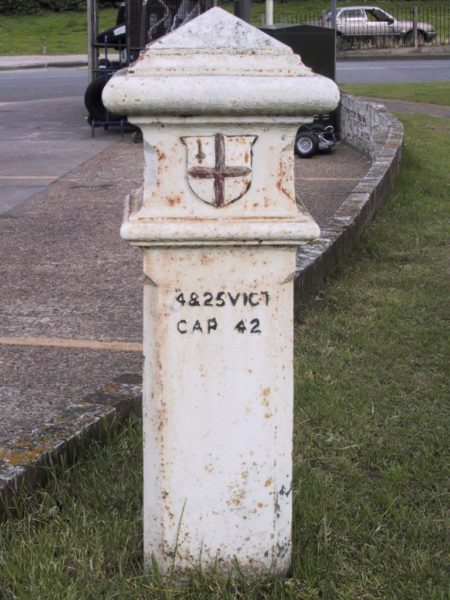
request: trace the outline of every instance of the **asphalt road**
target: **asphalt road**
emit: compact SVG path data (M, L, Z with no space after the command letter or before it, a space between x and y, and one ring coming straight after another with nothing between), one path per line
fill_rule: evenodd
M342 60L337 62L337 83L388 83L436 81L450 81L450 60L446 59L408 60L390 60L367 61L369 60Z
M51 68L47 69L34 69L10 71L0 71L0 103L5 102L25 101L55 98L83 96L88 80L88 73L86 68Z
M87 70L83 68L75 68L65 69L51 68L47 69L9 71L0 72L0 103L5 102L37 100L41 99L83 96L87 83ZM337 83L371 83L396 82L450 81L450 60L446 59L410 60L340 60L337 64Z

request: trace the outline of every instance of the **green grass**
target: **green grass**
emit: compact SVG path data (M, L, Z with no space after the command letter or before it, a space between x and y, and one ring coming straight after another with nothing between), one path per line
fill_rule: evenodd
M148 579L142 574L141 505L141 440L139 419L134 418L105 445L88 450L75 466L51 469L51 483L16 505L19 513L0 525L0 587L2 600L156 599L335 600L443 600L448 598L449 535L449 441L448 364L450 342L448 330L448 153L450 121L418 115L402 115L406 133L403 161L395 193L366 232L355 254L333 274L314 306L306 310L296 328L295 391L293 579L285 580L270 575L252 581L196 571L184 588L165 587L157 576Z
M362 96L417 102L421 102L446 106L450 106L450 82L436 82L410 83L361 84L349 84L341 85L342 90L350 94Z
M42 12L34 15L20 16L0 16L0 55L28 55L43 54L45 46L47 54L87 54L87 18L85 12L64 12L60 13ZM114 24L117 11L112 9L100 10L100 29L106 29Z
M450 343L448 327L448 234L449 203L448 154L445 149L450 133L450 121L415 115L402 117L407 132L402 168L395 195L366 234L356 256L338 271L323 294L322 302L306 313L297 333L297 393L300 423L296 439L299 506L297 536L302 547L298 554L298 578L311 575L311 593L322 585L326 598L447 598L449 583L446 564L450 555L450 545L447 528L449 521L448 455L449 441L448 363Z

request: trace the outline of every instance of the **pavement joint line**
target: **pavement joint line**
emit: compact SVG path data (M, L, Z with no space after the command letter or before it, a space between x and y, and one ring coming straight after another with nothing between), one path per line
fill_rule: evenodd
M297 181L356 181L360 182L361 178L355 177L303 177L299 176L301 177L295 177L296 182Z
M106 342L94 340L55 338L32 338L0 337L0 345L12 345L21 346L44 347L66 348L77 349L85 349L101 351L130 352L142 352L143 348L142 343L115 341L110 341Z
M0 180L55 180L59 178L59 176L24 176L8 175L6 176L0 175Z

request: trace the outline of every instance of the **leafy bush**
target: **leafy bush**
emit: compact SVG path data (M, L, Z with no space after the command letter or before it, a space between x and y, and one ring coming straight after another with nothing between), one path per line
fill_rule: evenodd
M69 11L77 11L86 9L86 0L22 0L19 2L16 0L0 0L0 15L15 14L31 14L41 10L47 10L56 12ZM110 0L98 0L99 7L109 7L118 5L118 1Z
M22 0L21 2L17 2L17 0L0 0L0 15L9 14L29 14L38 10L39 10L39 0Z
M85 9L86 3L82 0L39 0L40 7L45 10L49 10L57 12L62 11L80 10Z

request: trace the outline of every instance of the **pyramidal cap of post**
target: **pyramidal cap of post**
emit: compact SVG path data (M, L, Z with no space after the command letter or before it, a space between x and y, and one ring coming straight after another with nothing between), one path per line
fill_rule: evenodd
M339 101L339 90L333 81L313 73L290 48L220 8L214 8L148 46L136 63L112 77L103 91L104 105L111 111L126 116L143 131L145 163L143 187L130 194L120 235L139 247L188 247L228 245L253 245L296 246L318 237L321 231L310 214L296 204L293 146L297 129L315 115L333 110Z
M103 92L104 105L112 112L131 116L168 115L178 116L203 115L253 116L266 115L305 116L331 112L339 103L339 92L335 83L330 79L314 74L289 47L220 8L215 7L147 46L137 61L111 78Z

